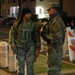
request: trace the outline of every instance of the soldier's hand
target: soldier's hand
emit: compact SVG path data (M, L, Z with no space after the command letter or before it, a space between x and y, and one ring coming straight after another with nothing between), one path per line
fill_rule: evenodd
M14 44L11 44L10 47L13 51L14 48Z
M35 53L35 58L34 62L36 62L37 58L39 55L39 51L37 49Z
M36 59L39 55L39 50L36 50Z

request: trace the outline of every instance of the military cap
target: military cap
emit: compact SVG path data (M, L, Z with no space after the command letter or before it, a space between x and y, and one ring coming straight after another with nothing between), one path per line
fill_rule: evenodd
M50 3L49 8L46 10L48 11L52 8L57 8L55 9L60 8L59 4L54 4Z

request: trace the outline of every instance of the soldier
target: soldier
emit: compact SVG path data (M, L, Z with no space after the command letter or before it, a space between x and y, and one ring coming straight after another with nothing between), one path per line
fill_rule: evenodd
M24 69L25 67L25 61L26 59L27 71L27 75L34 75L34 69L33 68L34 62L36 58L37 56L38 58L40 47L41 49L40 40L40 36L39 35L40 33L38 29L34 23L30 20L31 16L31 10L28 8L24 8L22 11L18 21L14 23L14 24L11 28L9 35L9 44L10 44L13 51L14 54L15 52L18 61L19 63L19 71L18 75L24 75L25 73Z
M48 75L60 75L62 61L63 51L63 46L65 34L65 26L63 21L60 16L59 12L59 8L60 9L58 4L50 4L50 5L47 11L48 11L48 13L50 17L50 19L47 24L46 24L44 29L46 30L43 30L42 35L43 38L47 41L48 47L48 63L47 61L48 65Z

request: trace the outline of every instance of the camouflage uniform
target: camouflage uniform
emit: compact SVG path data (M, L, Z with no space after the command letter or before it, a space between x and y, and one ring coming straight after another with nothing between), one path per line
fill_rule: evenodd
M16 53L18 62L19 62L19 74L24 75L25 61L26 59L27 69L27 75L34 75L34 71L33 66L35 59L35 52L36 50L40 50L40 37L38 36L39 34L39 32L35 24L30 20L31 21L25 22L27 23L22 22L18 27L17 29L17 24L18 22L15 23L11 28L9 35L9 43L11 44L15 44L15 47L14 52Z
M45 27L46 27L46 30L43 30L47 33L44 34L44 37L48 44L48 75L60 75L62 61L63 51L63 46L65 34L65 26L61 18L58 14L54 14L54 17L49 21Z

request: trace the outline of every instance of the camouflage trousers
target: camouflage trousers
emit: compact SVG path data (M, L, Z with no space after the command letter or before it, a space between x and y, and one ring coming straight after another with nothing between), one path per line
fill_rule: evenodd
M34 68L33 67L34 63L34 59L35 47L33 46L28 47L29 50L26 52L22 49L20 48L18 48L17 58L19 65L19 71L18 75L24 75L25 73L25 61L26 59L27 71L27 75L34 75Z
M62 75L60 74L62 61L63 49L62 45L56 46L50 46L49 44L49 46L48 49L49 47L48 52L48 62L47 60L48 66L48 75Z

